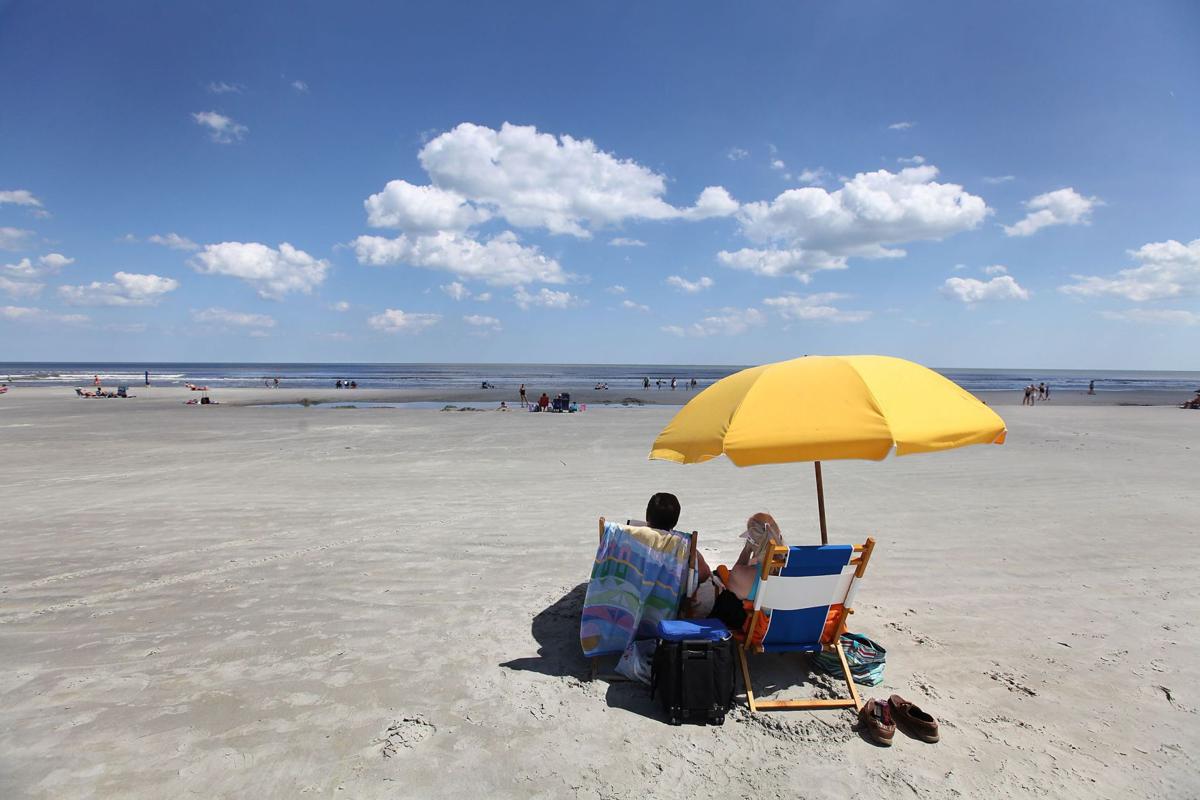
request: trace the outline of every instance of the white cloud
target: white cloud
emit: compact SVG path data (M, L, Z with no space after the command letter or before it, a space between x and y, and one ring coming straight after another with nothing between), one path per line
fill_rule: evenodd
M293 80L289 86L298 93L304 94L309 92L309 86L304 80Z
M710 277L704 276L695 281L690 281L678 275L671 275L665 281L666 284L686 293L692 294L700 292L713 286L714 282Z
M1008 271L1006 266L998 264L984 267L982 271L989 276L994 276L1006 274Z
M481 280L493 285L515 285L534 282L563 283L568 278L557 261L541 253L537 247L520 245L515 234L506 231L484 242L453 232L442 231L432 235L410 237L406 233L394 239L374 236L360 236L352 242L359 263L379 266L398 263L449 272L463 278Z
M38 282L15 280L0 275L0 290L13 297L34 297L39 295L44 288L44 284Z
M467 315L462 318L464 322L473 327L498 332L502 330L502 325L499 319L491 316L481 315Z
M381 313L369 317L367 321L368 325L375 330L387 333L418 333L438 323L441 319L441 315L434 314L406 312L398 309L387 309Z
M1091 214L1095 207L1104 204L1099 198L1083 196L1070 187L1034 196L1024 204L1030 212L1021 220L1011 226L1003 226L1007 236L1028 236L1045 227L1057 225L1088 225L1091 221Z
M0 190L0 205L9 204L39 208L43 205L30 191L22 189L16 190Z
M733 147L728 151L727 156L730 160L735 161L743 159L749 156L749 152L743 148L737 147Z
M441 290L455 301L461 301L470 297L471 294L462 283L456 281L445 285L439 286Z
M75 262L75 258L71 258L59 253L49 253L39 257L38 262L49 272L56 273L62 268Z
M323 282L330 265L326 260L317 259L285 242L276 249L260 243L225 242L207 245L189 261L198 272L236 277L253 286L263 298L280 299L289 292L309 293Z
M221 325L227 325L244 328L273 328L276 324L275 319L268 315L230 311L222 308L213 307L203 310L191 310L191 318L196 322Z
M339 312L345 312L349 310L351 306L349 302L343 300L334 303L330 305L330 309Z
M625 294L628 290L622 285L615 285L608 287L605 291L612 294Z
M779 159L773 159L770 164L771 169L778 171L786 170L786 164L783 160Z
M63 267L73 264L75 260L58 253L50 253L37 258L36 264L29 258L22 258L19 262L7 264L0 266L0 272L15 278L27 280L58 273Z
M977 227L989 212L984 200L965 191L961 185L936 182L936 166L907 167L895 174L886 170L858 174L833 192L815 186L784 191L772 201L743 204L737 215L743 234L755 244L770 245L768 249L748 249L720 252L717 258L728 266L770 276L795 274L802 278L816 269L843 269L849 257L880 258L904 256L904 250L886 246L917 240L936 240Z
M986 184L996 185L1010 182L1015 180L1015 175L1002 175L1000 176L987 176L982 179Z
M646 305L637 303L628 299L624 299L621 304L622 307L630 310L634 310L642 312L649 312L650 308Z
M1028 300L1031 294L1018 284L1014 278L1008 275L1002 275L985 282L977 279L954 277L946 279L940 291L947 297L971 306L981 302L1011 300Z
M695 205L680 212L681 217L688 220L694 221L718 217L725 217L736 213L740 206L723 187L715 186L705 188L699 196Z
M490 218L491 214L487 210L473 206L460 194L430 185L418 186L403 180L394 180L387 183L383 191L368 197L364 204L368 217L368 224L374 227L394 228L410 232L434 232L442 230L463 231Z
M29 238L33 235L33 231L25 229L21 229L13 227L0 227L0 250L22 250L27 248Z
M1122 311L1102 311L1100 315L1107 319L1130 322L1157 324L1180 325L1200 325L1200 313L1176 309L1156 309L1134 308Z
M489 302L492 298L491 292L482 292L474 295L474 300L477 302Z
M247 127L238 123L229 117L214 111L192 112L193 118L195 122L208 130L210 137L214 142L226 144L241 140L248 131Z
M823 321L844 323L861 322L871 317L871 311L845 311L830 304L849 296L834 292L805 295L789 294L785 296L764 299L763 303L774 309L782 316L788 319L806 321Z
M637 239L621 237L617 237L609 240L609 245L619 247L642 247L647 246L645 242Z
M927 160L921 155L914 155L910 157L901 157L897 159L898 163L917 166L923 165Z
M341 331L335 331L326 333L318 334L317 337L335 341L347 341L352 338L349 334Z
M73 325L82 324L89 322L89 316L78 314L58 314L34 307L5 306L0 308L0 317L13 321L37 323L52 323Z
M743 333L752 327L760 326L766 322L766 316L757 308L723 308L719 311L686 326L663 326L662 331L675 335L700 338L719 335L731 336Z
M829 177L829 173L824 168L818 167L816 168L804 168L796 177L798 182L805 185L818 185L823 183L825 179Z
M594 228L617 224L627 219L699 219L730 212L727 193L717 187L706 189L693 209L677 209L665 201L666 178L637 163L600 150L591 140L541 133L534 127L504 124L497 130L466 122L426 142L418 155L434 186L453 192L521 227L544 228L551 232L589 238Z
M580 299L566 291L555 291L543 287L535 294L531 294L522 286L517 286L513 296L516 303L521 309L525 310L533 306L555 309L565 309L581 305Z
M245 90L245 85L238 83L232 83L221 81L217 82L210 82L206 87L208 92L212 94L225 94L229 93L240 94Z
M916 123L909 121L901 121L888 125L888 130L907 130L915 127Z
M58 292L63 301L71 305L94 306L142 306L155 304L166 294L178 288L179 284L176 280L152 274L127 273L122 271L114 274L114 282L93 282L87 285L73 286L65 285L59 287Z
M1073 275L1076 284L1059 287L1062 292L1083 297L1109 295L1122 297L1138 302L1200 294L1200 238L1186 244L1173 240L1146 244L1135 251L1130 251L1129 255L1141 264L1137 267L1121 270L1111 277Z
M176 233L172 232L164 235L155 234L148 237L147 241L151 243L158 244L175 250L190 251L199 249L199 245L193 241Z

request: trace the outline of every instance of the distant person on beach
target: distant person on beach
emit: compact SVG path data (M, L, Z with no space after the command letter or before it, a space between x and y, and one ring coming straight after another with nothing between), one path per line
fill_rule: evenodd
M661 390L663 381L661 380L663 379L656 379L656 388L657 390Z
M1046 384L1043 382L1038 385L1038 396L1039 400L1043 400L1047 399L1048 395L1048 390Z
M526 385L522 383L519 389L519 398L520 402L523 407L527 407L527 394Z
M99 387L101 384L100 380L98 375L95 375L94 378L93 385L97 387Z
M1048 384L1044 384L1044 399L1048 401L1050 398L1050 387Z
M670 382L670 386L671 390L675 390L676 388L677 382L676 378L673 377Z
M350 383L350 388L353 389L357 389L357 384L356 380L352 380Z
M650 382L648 377L644 377L643 380L643 388L644 390L648 390Z
M273 387L278 389L279 385L279 379L280 378L276 377L273 380Z
M505 401L501 401L499 406L497 410L502 411L508 411L510 410Z
M264 379L264 387L269 389L271 387L269 379Z
M542 411L546 411L550 404L550 399L547 393L543 392L540 397L538 401L538 406Z
M1031 383L1025 387L1022 405L1033 405L1033 387Z
M150 385L150 380L148 370L146 370L144 376L145 386L149 387Z
M341 389L343 388L343 384L342 380L338 379L335 383L335 389Z
M1091 380L1089 383L1089 387L1088 394L1091 395L1095 395L1095 381Z

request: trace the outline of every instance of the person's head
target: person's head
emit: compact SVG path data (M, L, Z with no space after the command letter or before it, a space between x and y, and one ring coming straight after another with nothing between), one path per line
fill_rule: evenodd
M759 512L748 518L746 531L740 536L748 541L755 554L761 552L768 541L774 544L783 545L784 541L778 524L770 514L763 512Z
M646 520L649 527L661 530L669 531L673 530L678 522L681 510L679 500L675 495L668 493L656 493L650 498L646 510Z

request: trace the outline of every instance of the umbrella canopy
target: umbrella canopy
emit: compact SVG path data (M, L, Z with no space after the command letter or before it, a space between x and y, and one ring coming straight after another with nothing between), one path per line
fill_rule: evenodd
M1006 433L1005 422L984 403L948 379L916 363L893 357L863 355L855 356L811 356L750 368L718 381L688 402L658 435L649 457L683 463L700 463L724 454L737 466L837 459L883 459L894 449L897 455L939 451L975 444L1003 444Z

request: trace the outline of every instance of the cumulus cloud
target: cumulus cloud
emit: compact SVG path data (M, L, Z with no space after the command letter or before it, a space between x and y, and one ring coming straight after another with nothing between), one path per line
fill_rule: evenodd
M1177 325L1200 325L1200 313L1177 309L1156 309L1134 308L1121 311L1102 311L1100 315L1107 319L1130 322L1141 323Z
M612 294L625 294L627 290L625 286L619 284L608 287L605 291Z
M1024 204L1030 212L1024 218L1013 225L1003 227L1007 236L1028 236L1045 227L1059 225L1090 225L1092 210L1103 203L1098 197L1085 197L1070 187L1034 196Z
M190 251L199 249L199 245L188 238L173 232L163 235L155 234L148 237L148 242L164 246L174 250Z
M907 130L913 128L916 124L915 122L907 121L901 121L888 125L888 130Z
M84 324L90 321L88 316L79 314L59 314L35 307L5 306L0 308L0 317L11 321L35 323L52 323L72 325Z
M621 237L617 237L609 240L609 245L619 247L642 247L647 246L645 242L637 239Z
M471 294L462 283L456 281L440 286L440 289L448 296L457 301L461 301L470 297Z
M1003 275L986 281L971 278L951 277L946 280L940 290L945 296L971 306L981 302L1011 300L1028 300L1031 294L1018 284L1012 276Z
M650 308L646 305L638 303L628 299L624 299L621 304L622 307L630 310L634 310L642 312L649 312Z
M290 85L292 89L298 93L304 94L309 92L309 86L304 80L293 80Z
M674 335L701 338L712 336L729 336L742 334L751 328L763 325L767 319L764 313L756 308L724 308L687 326L670 325L662 327L663 331Z
M262 298L279 299L291 292L309 293L324 281L330 265L326 260L317 259L285 242L276 249L260 243L224 242L206 245L203 250L190 259L191 266L200 273L223 275L239 278L254 287Z
M984 200L965 191L961 185L937 182L938 169L931 165L905 168L896 173L885 170L858 174L833 192L813 186L785 191L772 200L743 204L736 216L743 234L753 243L765 247L719 252L718 259L728 266L770 276L793 274L803 279L815 270L844 268L849 257L880 258L904 256L904 250L888 246L911 241L936 240L977 227L989 212Z
M237 94L241 94L246 88L243 84L220 81L218 82L210 82L206 88L209 93L218 95L232 93Z
M582 304L579 298L566 291L555 291L544 287L535 293L530 293L522 286L518 286L513 295L514 300L519 307L524 310L534 306L555 309L565 309L577 306Z
M34 297L39 295L44 287L43 283L25 280L16 280L0 275L0 290L13 297Z
M475 328L499 333L502 329L502 325L499 319L491 316L481 315L467 315L462 318L465 323Z
M749 156L749 152L743 148L737 147L732 147L727 154L728 159L734 161L741 160Z
M441 315L437 314L407 312L397 309L387 309L380 313L369 317L367 323L372 329L386 333L418 333L437 324L441 319Z
M796 177L798 182L805 185L817 185L822 184L830 175L824 168L819 167L815 168L804 168Z
M21 229L13 227L0 227L0 250L22 250L27 248L30 237L33 235L33 231L25 229Z
M229 117L214 111L192 112L193 120L207 130L212 141L225 144L231 143L242 140L248 131L247 126L238 123Z
M732 212L729 194L719 187L708 187L692 209L678 209L665 201L666 177L632 161L601 150L590 140L539 132L535 127L504 124L497 130L467 122L426 142L418 157L435 187L456 193L518 227L543 228L551 232L589 238L595 228L617 224L628 219L700 219Z
M982 271L989 276L994 276L1006 274L1008 271L1006 266L998 264L984 267Z
M41 201L33 195L30 191L22 189L15 190L0 190L0 205L9 204L38 208L42 207Z
M771 161L770 165L771 169L778 171L782 171L786 169L786 164L783 160L776 158Z
M1121 270L1111 277L1072 275L1076 283L1060 287L1060 292L1085 297L1109 295L1122 297L1139 302L1200 294L1200 238L1186 244L1173 240L1146 244L1128 254L1139 263L1138 267Z
M432 185L418 186L403 180L394 180L387 183L383 191L368 197L364 204L368 217L368 224L374 227L394 228L410 232L434 232L444 230L461 231L489 219L491 215L486 209L476 207L468 203L466 198L456 192L442 189Z
M695 281L690 281L678 275L671 275L665 281L666 284L675 288L685 293L692 294L700 292L713 286L714 282L710 277L704 276Z
M866 321L872 314L868 311L845 311L830 304L836 301L847 298L849 295L833 292L806 295L792 294L764 299L763 303L787 319L803 321L822 321L848 323Z
M493 285L516 285L537 282L557 284L566 282L567 276L557 261L541 253L537 247L520 245L514 233L506 231L484 242L452 231L441 231L435 234L420 236L401 235L394 239L375 236L361 236L354 240L353 245L358 261L363 264L380 266L389 264L404 263L412 266L449 272L462 278L480 280Z
M23 258L16 263L0 265L0 275L8 278L10 287L14 279L21 281L31 281L44 276L58 273L64 267L72 264L75 260L58 253L51 253L38 257L36 262L28 258ZM30 288L34 284L28 284L23 288L14 291L28 295L35 294L40 291L42 285L38 284L36 290Z
M345 312L349 310L351 306L349 302L343 300L334 303L330 305L330 309L339 312Z
M273 328L276 324L274 318L268 315L231 311L217 306L202 310L191 310L191 318L197 322L211 324L225 325L243 328Z
M914 155L910 157L901 157L897 159L898 163L917 166L923 165L927 160L921 155Z
M114 274L114 282L93 282L86 285L72 286L66 285L60 286L58 292L63 301L71 305L94 306L142 306L155 304L166 294L178 288L179 284L176 280L152 274L127 273L122 271Z

